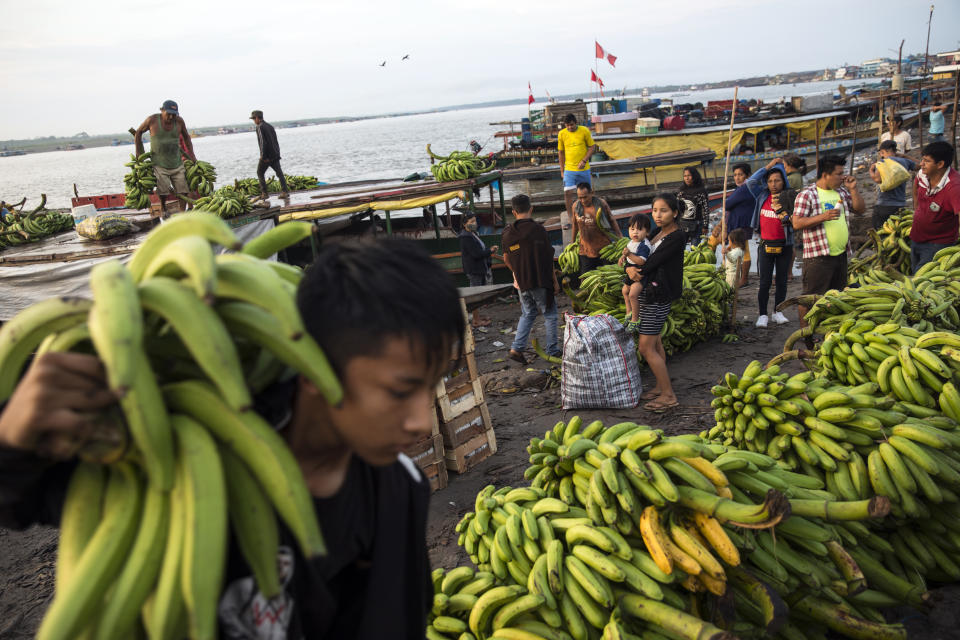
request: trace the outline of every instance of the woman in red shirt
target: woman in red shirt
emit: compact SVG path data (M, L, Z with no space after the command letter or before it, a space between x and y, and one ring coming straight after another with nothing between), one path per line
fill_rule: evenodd
M780 204L779 199L787 184L785 176L779 168L774 168L767 171L765 178L767 192L765 196L762 192L758 195L759 213L757 220L760 234L758 268L760 278L758 292L759 315L756 323L758 327L767 327L769 291L775 271L775 310L772 319L779 325L789 321L776 307L786 299L787 279L792 267L793 253L793 230L789 220L787 203Z

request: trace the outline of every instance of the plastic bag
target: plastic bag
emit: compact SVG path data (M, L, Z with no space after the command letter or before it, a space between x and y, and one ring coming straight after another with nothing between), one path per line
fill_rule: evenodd
M890 158L886 158L876 164L877 170L881 177L880 191L884 192L889 191L898 187L905 182L910 179L910 172L894 159Z
M642 391L638 361L633 340L622 325L611 315L584 316L567 314L564 341L561 392L563 409L584 408L632 408L639 404Z
M137 230L136 226L123 216L116 214L101 214L85 218L76 225L76 233L85 238L96 240L104 240L131 233Z

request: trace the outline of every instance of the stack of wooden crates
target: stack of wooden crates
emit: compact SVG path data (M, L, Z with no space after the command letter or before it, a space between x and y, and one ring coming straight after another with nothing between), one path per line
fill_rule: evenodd
M464 473L497 451L497 444L478 371L474 352L475 346L472 330L467 322L462 358L450 373L437 384L434 429L431 435L406 452L415 461L430 481L433 490L444 488L448 482L447 472ZM465 322L468 318L465 305L461 299Z

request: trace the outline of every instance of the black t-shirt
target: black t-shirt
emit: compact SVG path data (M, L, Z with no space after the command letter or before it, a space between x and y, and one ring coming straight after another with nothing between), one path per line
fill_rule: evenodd
M517 220L502 231L503 253L509 256L510 265L521 291L526 291L538 288L546 288L549 292L553 292L553 261L554 251L545 229L541 223L529 218Z

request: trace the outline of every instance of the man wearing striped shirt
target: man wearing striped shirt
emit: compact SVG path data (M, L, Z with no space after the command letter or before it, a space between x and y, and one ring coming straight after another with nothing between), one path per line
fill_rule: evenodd
M845 159L838 156L825 156L819 160L816 183L800 191L796 197L792 222L794 230L804 230L803 255L803 294L822 294L831 289L843 289L847 282L847 254L849 246L849 234L847 220L847 212L862 213L865 209L865 203L853 176L844 174ZM802 326L806 324L803 319L809 309L798 305L798 311Z

